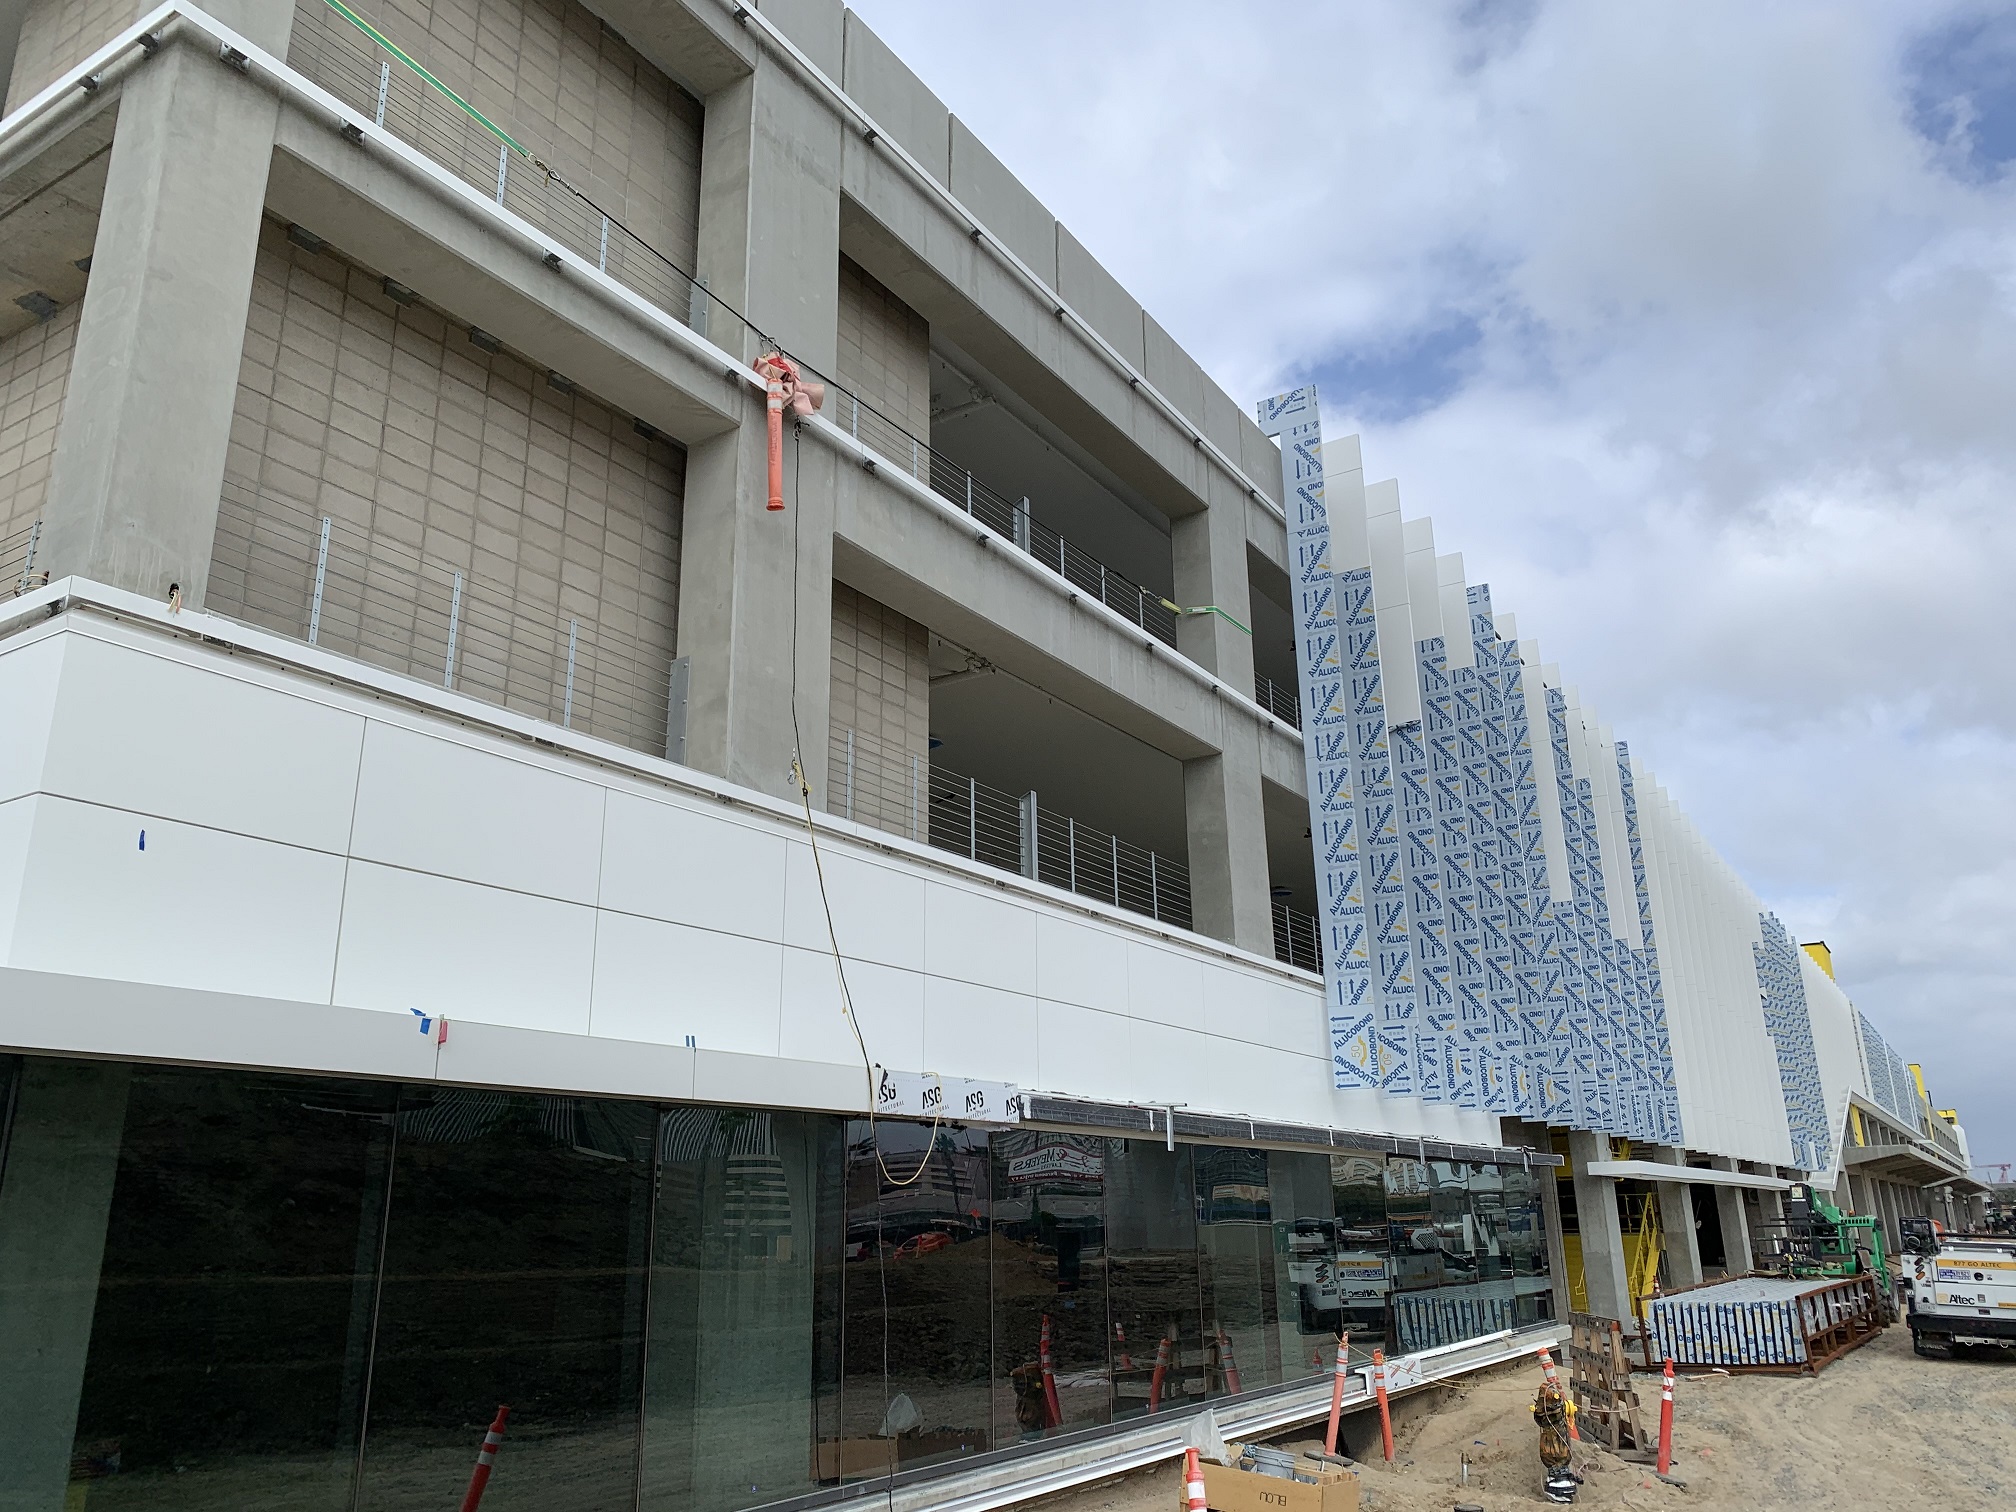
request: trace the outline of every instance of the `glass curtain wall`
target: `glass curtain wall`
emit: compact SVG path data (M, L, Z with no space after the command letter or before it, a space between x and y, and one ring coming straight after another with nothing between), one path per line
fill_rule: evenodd
M743 1509L1327 1373L1345 1331L1356 1355L1427 1348L1547 1318L1551 1306L1540 1186L1553 1172L1338 1152L1284 1151L842 1117L0 1056L0 1506L27 1511L428 1512L459 1500L492 1417L509 1411L484 1509Z

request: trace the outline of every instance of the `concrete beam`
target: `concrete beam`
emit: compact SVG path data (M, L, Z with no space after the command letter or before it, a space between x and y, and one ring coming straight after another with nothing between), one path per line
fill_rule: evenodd
M1181 761L1220 753L1239 724L1258 729L1261 718L1208 688L1159 644L1151 652L1145 632L1127 633L1085 605L1075 606L1003 559L1013 548L980 525L934 510L878 474L844 460L835 483L836 571L842 580L969 648L1016 676ZM1268 722L1255 750L1262 775L1302 790L1300 739Z
M279 120L267 196L269 208L440 307L686 445L698 444L732 429L742 412L747 386L654 323L598 290L581 274L545 266L538 246L379 153L347 142L324 122L288 108Z
M746 31L734 23L731 12L713 0L586 0L586 6L656 67L701 100L753 72L759 52Z
M185 604L200 606L207 581L251 291L258 232L279 107L273 94L221 63L190 29L180 28L153 59L140 65L124 82L66 400L52 462L45 516L45 559L55 575L77 574L159 599L179 584ZM239 0L219 6L220 18L258 45L284 55L294 11L288 0Z

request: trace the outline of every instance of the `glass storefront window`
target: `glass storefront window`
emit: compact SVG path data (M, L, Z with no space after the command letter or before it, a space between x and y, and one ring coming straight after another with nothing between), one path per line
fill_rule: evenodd
M392 1109L390 1087L32 1058L23 1061L0 1195L0 1347L9 1362L0 1391L0 1493L31 1507L265 1509L341 1512L350 1507Z
M1208 1394L1216 1347L1207 1339L1201 1304L1192 1145L1169 1151L1160 1142L1112 1139L1101 1141L1106 1150L1106 1257L1115 1356L1113 1416L1117 1419L1192 1401Z
M1112 1140L1029 1130L997 1132L991 1140L995 1217L991 1246L994 1282L994 1440L996 1447L1104 1423L1111 1417L1107 1232L1107 1178Z
M1208 1394L1225 1394L1274 1384L1281 1379L1280 1338L1272 1326L1278 1315L1268 1151L1243 1147L1199 1146L1194 1151L1201 1295L1204 1303Z
M649 1333L644 1385L641 1506L660 1512L752 1506L809 1490L821 1479L822 1443L837 1438L841 1144L841 1120L812 1114L678 1107L659 1118L657 1195L652 1224Z
M485 1511L625 1512L634 1505L656 1109L644 1104L457 1089L411 1090L401 1100L364 1453L363 1499L372 1512L431 1512L458 1499L498 1406L511 1407L499 1469L483 1499Z
M836 1426L820 1444L821 1480L861 1479L983 1451L990 1446L992 1331L988 1234L993 1223L987 1136L953 1126L858 1120L847 1124L841 1394Z
M1273 1278L1273 1345L1278 1367L1273 1380L1292 1380L1329 1371L1334 1363L1335 1335L1345 1328L1341 1230L1332 1175L1333 1157L1325 1154L1269 1152L1270 1243ZM1383 1197L1374 1236L1378 1241L1378 1280L1384 1280Z
M1285 1151L923 1123L21 1057L0 1059L0 1351L38 1366L0 1373L0 1501L142 1512L429 1512L460 1497L494 1412L511 1410L484 1511L740 1512L834 1487L1328 1372L1345 1330L1356 1354L1423 1349L1545 1319L1551 1308L1541 1170L1320 1151Z

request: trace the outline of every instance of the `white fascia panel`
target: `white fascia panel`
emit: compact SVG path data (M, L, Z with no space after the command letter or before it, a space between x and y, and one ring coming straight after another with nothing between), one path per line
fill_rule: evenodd
M1368 546L1373 577L1373 600L1379 647L1382 698L1388 727L1417 722L1422 718L1416 645L1419 636L1410 613L1406 546L1397 481L1388 480L1368 486L1365 491Z
M0 739L0 803L43 791L46 754L54 721L69 636L21 631L13 635L0 658L0 711L4 711L4 739Z
M28 795L0 802L0 966L9 965L16 919L28 866L30 842L38 796Z
M1432 525L1428 517L1403 521L1408 598L1414 633L1419 640L1426 640L1444 636L1444 630Z
M1462 554L1453 553L1437 557L1437 576L1443 634L1447 650L1447 664L1450 670L1475 666L1475 652L1467 596L1467 587Z

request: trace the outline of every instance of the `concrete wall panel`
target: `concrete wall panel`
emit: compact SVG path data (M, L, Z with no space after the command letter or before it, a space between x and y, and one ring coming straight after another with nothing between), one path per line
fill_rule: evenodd
M1012 251L1047 284L1055 288L1058 274L1055 218L1029 189L986 147L963 121L953 116L950 125L950 187L953 193L993 236Z
M928 323L852 260L842 256L839 275L838 356L834 377L855 396L928 446L931 438L930 335ZM837 402L828 412L843 424L849 423L850 414Z
M41 516L68 379L81 303L70 304L48 319L0 340L0 543L8 542L31 527ZM6 559L9 569L18 567L21 557L9 551ZM14 584L0 581L0 591L11 592Z
M950 184L950 113L944 104L855 13L850 11L845 16L845 59L841 87L875 120L882 131L905 150L941 184Z
M357 11L650 246L686 271L695 267L702 123L702 106L582 5L570 0L356 0ZM288 62L346 99L375 101L383 52L322 0L296 0L296 19L288 51ZM482 183L484 171L495 179L497 139L393 60L397 77L386 124Z

